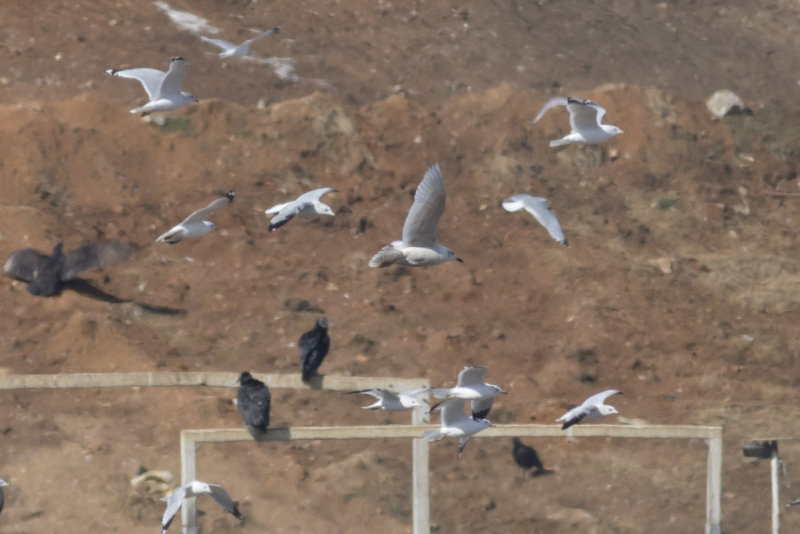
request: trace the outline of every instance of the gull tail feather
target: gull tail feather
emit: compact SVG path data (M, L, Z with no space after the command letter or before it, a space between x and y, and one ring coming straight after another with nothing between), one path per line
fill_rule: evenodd
M443 438L440 429L430 430L424 431L423 438L428 441L437 441Z
M373 256L369 262L369 266L374 268L379 267L386 267L396 263L399 259L403 258L403 253L390 245L386 245L378 253Z

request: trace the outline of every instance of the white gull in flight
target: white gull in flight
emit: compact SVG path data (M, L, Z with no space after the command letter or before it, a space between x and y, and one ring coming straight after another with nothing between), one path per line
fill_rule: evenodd
M396 393L387 389L379 388L372 388L363 390L348 392L350 394L365 394L370 395L378 399L375 403L367 406L363 406L362 409L381 409L389 411L403 411L422 405L414 396L427 392L429 388L419 388Z
M582 404L573 408L557 419L556 422L563 422L562 429L566 429L582 421L594 420L602 417L619 413L613 406L604 404L605 400L609 397L616 394L621 394L622 392L615 389L600 392L594 395L585 400Z
M549 109L556 106L566 105L570 115L570 122L571 132L563 138L550 141L549 146L554 147L574 143L594 144L603 142L612 137L624 132L616 126L601 123L606 113L604 108L588 100L582 100L570 97L557 97L548 101L541 110L532 123L537 123Z
M548 210L549 201L541 197L537 197L527 194L517 194L501 202L505 211L514 212L524 208L528 212L545 228L553 239L569 248L569 244L565 237L559 222L553 213Z
M454 397L446 400L432 409L441 409L441 428L434 430L428 430L424 432L423 438L428 441L437 441L445 437L459 437L459 457L470 437L478 432L491 426L491 422L485 419L476 419L467 415L465 411L465 400L463 399Z
M203 219L228 206L235 199L235 191L231 190L223 196L213 201L207 206L197 210L190 215L183 221L158 237L156 241L171 244L175 244L186 238L202 236L216 229L214 223Z
M430 266L454 260L462 262L451 249L436 243L437 225L445 209L446 196L443 177L438 164L434 164L425 174L415 193L413 202L403 226L402 240L383 247L369 262L369 267L385 267L395 264L410 266Z
M218 47L223 50L218 54L221 59L237 56L250 56L250 46L263 38L279 32L280 26L279 26L263 32L253 38L249 39L238 45L219 39L212 38L201 36L202 40Z
M160 499L167 502L167 507L162 518L161 533L165 534L170 525L181 506L184 499L204 495L208 495L216 502L227 512L233 515L239 520L243 519L236 504L224 488L220 485L207 483L199 481L193 481L176 489L168 496Z
M107 74L124 78L134 79L140 82L147 93L150 100L145 105L130 110L130 113L140 113L144 116L154 112L174 110L193 102L199 102L194 96L181 90L182 82L189 69L189 63L181 57L175 57L171 59L169 69L166 73L156 69L148 68L112 69L105 70Z
M323 195L332 192L336 192L336 188L326 187L304 193L295 200L285 203L276 205L266 210L264 214L277 214L270 221L269 232L274 231L286 224L297 215L309 218L325 215L331 216L335 215L331 208L320 200Z
M487 416L497 395L507 393L499 387L483 381L490 368L486 366L467 366L459 373L457 385L451 388L434 388L430 390L434 397L441 398L458 398L470 400L472 417L481 420ZM432 411L439 405L435 405Z

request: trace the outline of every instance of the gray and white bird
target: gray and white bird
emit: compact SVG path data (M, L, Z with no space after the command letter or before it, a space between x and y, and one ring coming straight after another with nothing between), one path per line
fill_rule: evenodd
M255 378L248 372L242 372L237 380L240 384L237 393L237 406L246 428L253 438L257 440L268 432L271 398L269 388L261 381Z
M157 69L147 68L113 69L105 70L107 74L139 81L145 90L149 98L149 102L142 106L130 110L130 113L142 113L142 117L154 112L167 111L177 109L191 103L198 101L193 95L181 90L182 83L189 69L189 63L181 57L173 57L170 62L169 68L166 73Z
M7 482L2 479L0 479L0 512L2 512L4 505L4 492L3 488L9 486Z
M798 498L787 504L786 503L786 507L789 507L800 504L800 498Z
M131 255L130 245L116 242L103 242L84 245L67 253L63 253L63 243L58 242L53 249L52 254L48 255L30 248L23 249L13 252L3 266L4 273L29 283L27 289L32 295L48 297L58 293L63 283L77 278L80 273L87 269L111 265L126 261Z
M474 418L467 415L465 411L465 399L453 397L446 400L433 408L431 411L441 409L441 425L439 429L424 431L423 438L428 441L437 441L445 437L455 437L459 438L459 446L458 450L459 456L471 436L491 426L491 422L482 418Z
M443 176L437 163L428 169L416 190L414 200L404 223L402 234L402 240L393 242L383 248L369 260L369 267L385 267L395 264L409 266L430 266L454 260L462 262L452 250L437 243L436 238L438 223L445 209L446 197Z
M350 394L363 394L370 395L378 399L375 403L367 406L363 406L362 409L371 409L369 410L381 409L389 411L402 411L411 409L423 405L414 396L427 392L429 388L419 388L396 393L387 389L379 388L372 388L363 390L348 392Z
M565 237L561 226L555 215L548 210L549 202L546 198L537 197L527 194L517 194L503 201L502 205L505 210L511 212L515 212L524 209L532 215L548 232L552 238L563 245L569 247L569 243Z
M601 124L606 112L604 108L588 100L583 100L571 97L556 97L548 101L543 107L532 123L538 122L545 113L552 107L566 105L570 115L570 122L571 132L563 138L550 141L550 147L554 147L572 143L595 144L603 142L619 134L624 133L619 127L606 124Z
M265 31L250 39L249 39L238 45L219 39L212 38L201 36L202 40L218 47L223 50L218 54L221 59L237 56L241 57L250 55L250 46L254 43L268 36L279 32L281 26L278 26L269 30Z
M324 317L317 320L313 329L301 335L298 341L300 370L301 370L303 382L308 382L316 375L318 370L327 354L330 346L330 340L327 330L329 326L329 321Z
M186 238L202 236L216 229L215 224L205 219L214 213L228 206L235 199L235 191L231 190L223 196L213 201L207 206L197 210L190 215L183 221L158 237L156 241L171 244L175 244Z
M614 414L618 414L618 411L611 405L604 404L605 400L613 395L622 393L620 390L612 389L595 394L588 398L580 405L573 408L557 419L556 422L563 422L562 429L566 429L582 421L594 420L603 417Z
M456 386L449 388L434 388L429 391L433 396L439 398L458 398L470 400L472 417L481 420L487 416L493 404L495 396L507 393L499 387L484 382L484 378L489 370L489 366L467 366L459 374ZM431 410L432 411L439 405L435 405Z
M239 511L237 505L226 491L221 485L203 482L195 480L174 490L169 496L160 499L167 502L167 506L161 521L161 533L165 534L175 516L181 507L184 499L203 495L207 495L220 505L223 509L241 521L243 517Z
M276 230L287 223L296 216L311 218L324 215L331 216L335 215L332 209L320 200L323 195L332 192L336 192L336 188L326 187L307 192L301 195L295 200L285 203L276 205L266 210L264 214L277 214L270 220L269 231L271 232Z

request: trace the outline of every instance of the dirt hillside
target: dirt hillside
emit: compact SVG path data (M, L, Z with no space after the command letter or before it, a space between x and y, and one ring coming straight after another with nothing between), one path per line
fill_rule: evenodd
M495 423L549 423L591 393L616 387L620 423L724 425L723 529L726 534L766 531L769 524L769 468L743 457L740 448L752 438L796 435L800 354L796 222L800 217L798 180L797 31L785 22L800 15L796 3L701 5L689 2L353 2L184 2L169 6L206 19L220 38L237 41L281 23L281 32L253 46L263 61L217 58L214 48L172 22L163 8L143 2L0 2L0 52L6 65L0 86L0 259L25 246L47 251L61 239L69 249L94 240L131 242L134 255L124 264L84 273L86 283L51 298L32 297L22 282L3 277L0 292L0 373L35 373L179 370L297 372L297 339L323 314L331 320L332 349L320 372L349 375L423 377L448 386L464 365L490 365L489 381L507 390L488 417ZM157 497L132 490L130 480L141 466L180 474L178 436L181 428L239 427L232 388L0 391L0 476L9 482L0 532L154 532L164 510ZM431 517L437 532L697 533L704 525L706 446L699 442L528 439L554 475L524 478L511 458L510 440L473 438L459 460L452 441L431 445ZM203 532L411 533L410 448L406 442L382 441L203 445L198 474L229 488L246 519L242 524L208 501L199 501ZM438 239L465 260L426 269L370 269L366 262L383 245L398 238L415 189L429 164L440 164L449 196ZM407 423L408 415L358 410L361 399L328 392L274 390L273 426ZM192 61L185 85L201 102L147 121L127 112L145 96L136 82L102 75L106 67L165 67L174 54ZM551 95L586 97L608 108L607 120L627 132L601 145L550 149L547 142L568 133L567 112L553 109L535 126L529 122ZM294 221L270 234L264 209L324 185L339 190L326 198L336 217ZM231 188L236 202L214 216L217 232L172 246L155 243L156 236ZM528 214L503 211L501 200L521 191L548 198L572 247L559 246ZM740 94L752 111L714 120L703 100L722 87ZM800 444L783 440L783 501L796 497ZM798 512L786 509L783 526L787 533L800 528Z

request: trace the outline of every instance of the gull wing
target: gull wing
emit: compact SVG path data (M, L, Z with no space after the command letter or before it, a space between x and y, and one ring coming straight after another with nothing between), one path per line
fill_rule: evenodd
M605 115L605 109L588 100L582 100L570 98L567 107L570 113L570 125L573 131L580 130L590 130L599 128L600 119Z
M457 386L472 386L484 383L484 378L489 370L489 366L467 366L459 373Z
M440 407L442 412L441 417L441 422L442 426L447 427L455 426L468 418L465 411L465 400L460 398L450 398L440 403L437 407ZM436 408L435 406L432 410Z
M132 68L130 69L112 69L106 70L107 74L124 78L133 79L139 81L142 85L150 100L158 98L162 82L165 77L165 73L159 70L150 68Z
M204 41L214 45L220 48L224 51L235 49L236 45L232 43L219 39L211 38L204 36L199 37Z
M189 485L185 485L175 489L170 495L161 499L163 501L167 501L167 506L162 518L161 529L162 534L166 532L174 518L180 508L185 497L186 490Z
M52 256L37 251L31 248L27 248L13 252L3 266L3 271L7 274L16 278L29 282L33 281L34 275L43 263Z
M503 201L503 207L508 211L516 211L523 208L531 214L548 232L553 239L562 244L569 246L564 234L561 226L554 214L547 209L549 204L547 199L540 197L536 197L526 194L517 194Z
M404 391L398 394L403 396L410 397L414 397L423 393L429 392L431 388L424 387L422 388L417 388L409 390Z
M298 197L296 201L297 202L302 204L308 202L316 202L320 201L321 197L326 194L332 192L336 192L337 190L331 187L325 187L306 192Z
M371 388L373 389L368 389L348 392L348 394L366 394L374 397L377 399L385 401L390 400L399 400L397 394L394 393L386 389L380 388Z
M471 409L472 417L476 419L484 419L489 413L494 401L494 396L486 398L471 400L470 407Z
M277 215L270 220L269 231L271 232L276 230L286 224L298 214L304 205L306 203L301 203L297 201L293 201L282 205ZM271 208L273 211L275 208Z
M169 70L163 78L158 90L158 97L162 97L166 95L177 94L181 93L181 86L186 75L189 69L189 63L181 57L174 57L170 62Z
M619 390L611 389L596 394L591 396L584 401L583 406L595 405L599 405L604 403L609 397L613 395L623 393Z
M280 26L267 30L252 38L243 42L242 45L246 45L248 46L262 39L267 36L271 35L274 33L278 33L280 29Z
M223 508L227 512L235 516L237 519L242 520L242 516L240 513L236 504L227 492L221 485L215 484L208 484L210 491L209 496Z
M438 222L445 209L446 196L443 177L438 164L434 164L426 172L415 193L414 200L403 226L402 239L405 246L413 246L430 247L436 244L436 235Z
M187 217L181 224L186 224L202 222L213 213L227 207L235 198L235 191L229 191L226 195L215 200L205 207L197 210Z
M556 97L549 100L542 108L536 117L533 122L534 123L538 122L545 113L550 109L556 106L567 105L568 99L564 97Z
M130 257L131 249L129 245L123 243L113 242L103 242L85 245L67 253L64 268L61 274L61 280L70 280L75 278L83 271L92 268L115 264L126 261Z

